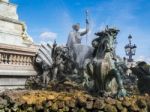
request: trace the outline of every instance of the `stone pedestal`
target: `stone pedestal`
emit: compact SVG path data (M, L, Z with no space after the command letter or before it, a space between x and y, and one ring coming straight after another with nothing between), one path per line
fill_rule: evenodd
M13 4L8 2L8 0L1 0L0 3L0 43L8 44L12 45L27 46L32 44L33 43L31 37L27 34L26 29L26 25L22 22L18 20L18 16L16 11L17 9L16 5Z
M9 89L16 88L24 88L26 80L31 76L33 76L37 75L37 73L34 67L34 63L35 55L37 51L37 48L35 46L29 47L21 47L12 45L0 44L0 89L4 89L9 88Z
M25 24L23 22L19 21L18 16L16 12L16 5L9 3L9 0L0 0L0 89L6 89L19 88L24 88L26 80L31 76L33 76L37 74L35 69L34 68L34 60L36 52L36 46L33 44L32 39L27 33Z

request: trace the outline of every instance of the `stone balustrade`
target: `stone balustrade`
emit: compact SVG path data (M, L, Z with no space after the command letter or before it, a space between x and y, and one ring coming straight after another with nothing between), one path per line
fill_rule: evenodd
M6 64L19 65L30 66L34 63L33 62L34 57L30 56L21 55L15 54L4 53L0 53L0 64Z
M23 47L19 46L9 45L4 44L0 44L0 89L3 88L23 88L28 77L37 75L37 73L35 69L34 62L35 57L37 50L38 47L36 46Z
M12 65L27 66L33 66L33 64L36 52L35 48L30 48L34 51L31 51L27 49L22 49L24 48L23 46L21 50L19 46L19 50L18 48L11 45L12 46L8 45L2 45L1 43L0 48L0 65L5 65L3 64L7 65L11 65L14 66Z

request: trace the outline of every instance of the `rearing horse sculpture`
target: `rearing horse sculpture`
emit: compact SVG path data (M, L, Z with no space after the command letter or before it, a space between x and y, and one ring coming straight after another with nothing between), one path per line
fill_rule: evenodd
M123 83L121 77L122 74L121 69L120 62L117 62L117 60L115 50L115 45L116 37L119 31L119 30L113 28L109 28L107 27L104 31L96 33L96 35L99 37L92 41L92 44L95 49L93 53L93 57L94 57L92 64L93 62L93 73L94 87L95 91L102 95L107 91L112 91L110 92L115 93L115 88L113 87L117 87L117 86L113 84L115 84L115 81L117 82L118 87L117 90L116 90L118 97L127 95L126 94L126 92L123 86Z

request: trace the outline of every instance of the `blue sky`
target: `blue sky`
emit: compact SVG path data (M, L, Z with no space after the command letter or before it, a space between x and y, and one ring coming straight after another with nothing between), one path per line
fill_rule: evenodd
M94 33L103 29L107 25L120 29L120 32L118 36L117 54L121 56L125 56L124 47L128 42L127 38L130 33L133 37L133 42L138 46L137 51L135 59L144 59L150 62L150 9L149 11L150 5L150 0L9 0L13 3L18 4L18 9L17 11L19 15L20 20L24 21L27 25L29 35L33 38L34 42L38 43L45 42L50 42L56 39L57 43L62 44L66 43L69 31L71 31L72 24L76 23L80 23L82 29L85 27L85 11L89 9L90 33L87 40L90 45L91 40L95 37ZM83 43L85 43L85 39L83 39Z

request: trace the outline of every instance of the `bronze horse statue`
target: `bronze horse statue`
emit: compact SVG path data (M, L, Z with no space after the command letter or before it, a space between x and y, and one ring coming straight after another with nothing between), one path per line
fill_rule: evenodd
M96 33L96 34L98 37L92 41L92 45L94 48L93 57L94 57L91 63L89 64L87 64L87 69L89 69L92 80L93 78L94 86L94 90L97 94L98 93L103 96L106 92L109 93L109 92L115 94L115 92L118 96L118 97L127 95L126 94L126 91L123 86L123 82L121 76L122 74L123 76L123 71L121 66L119 66L123 64L123 62L118 62L118 60L115 51L115 45L116 37L119 31L119 30L113 28L109 28L107 27L104 31Z
M150 95L150 64L149 66L146 62L142 61L143 62L137 62L137 65L133 67L131 67L132 72L136 77L137 75L138 82L137 80L137 85L140 93L144 94L145 93L149 93Z

